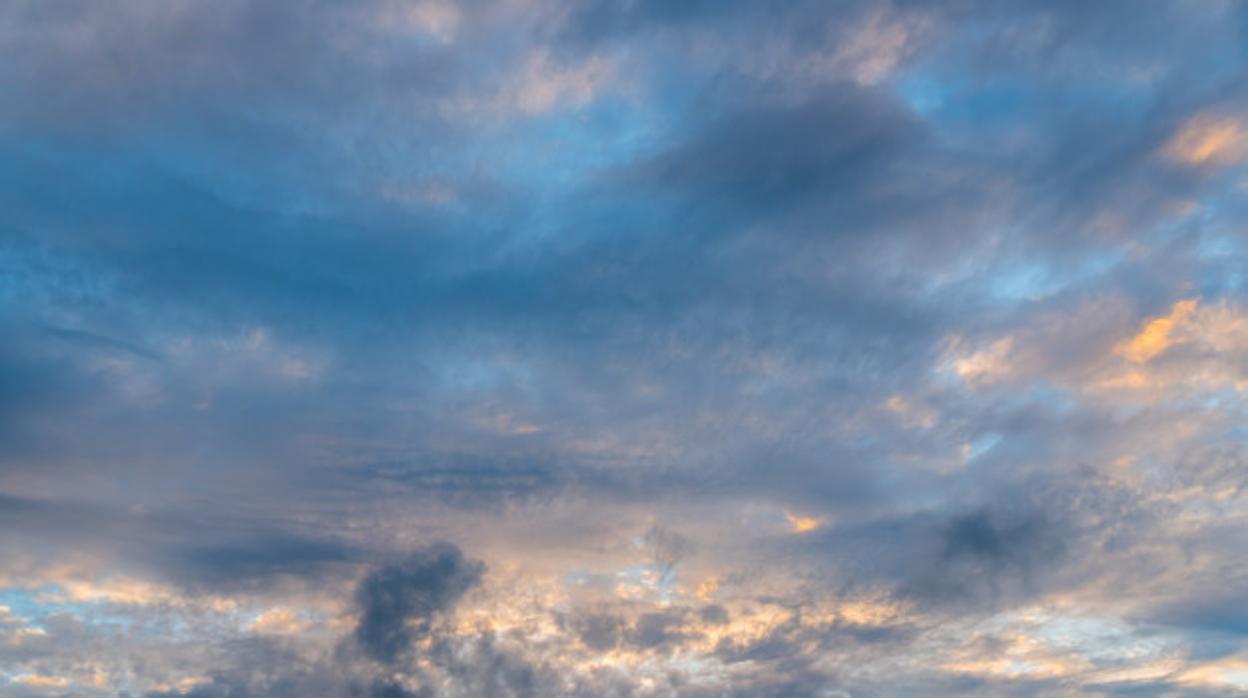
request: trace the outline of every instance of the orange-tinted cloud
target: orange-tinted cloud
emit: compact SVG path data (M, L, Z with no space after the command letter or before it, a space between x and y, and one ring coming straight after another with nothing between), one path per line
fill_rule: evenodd
M1182 325L1188 322L1196 310L1199 299L1194 298L1176 302L1167 315L1153 319L1147 323L1142 331L1120 346L1118 350L1121 355L1133 363L1143 363L1162 353L1173 343L1176 326Z
M1162 152L1166 158L1174 162L1190 166L1224 166L1238 163L1248 159L1248 128L1242 120L1233 117L1213 114L1199 114L1186 120L1164 147Z

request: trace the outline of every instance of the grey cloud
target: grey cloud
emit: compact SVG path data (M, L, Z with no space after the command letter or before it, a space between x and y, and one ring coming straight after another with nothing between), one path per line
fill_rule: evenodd
M484 570L483 563L465 557L459 549L449 544L437 544L414 553L401 563L384 566L370 573L360 584L356 593L356 601L360 608L360 616L355 635L367 655L383 663L392 663L409 648L412 642L426 635L439 616L450 610L461 597L478 583Z
M326 568L335 564L352 562L359 554L354 547L336 542L318 540L283 534L260 535L250 531L244 540L237 542L223 541L217 544L201 545L180 541L165 550L166 557L156 564L175 570L176 578L192 588L217 589L237 589L269 582L283 576L314 580Z
M589 648L596 651L608 651L614 648L619 644L622 633L625 627L623 619L610 614L594 613L585 615L576 619L574 626L578 637Z
M1037 592L1040 583L1060 561L1065 551L1065 542L1057 527L1062 524L1034 515L982 510L957 516L942 526L939 534L940 548L938 560L930 572L920 572L920 578L907 590L925 597L964 599L1000 599L1004 595L1018 594L1028 596Z
M501 647L492 633L483 633L456 646L443 644L435 649L435 658L452 682L451 695L460 696L490 695L502 698L535 698L563 693L566 684L557 673L539 661L535 662L519 652Z
M719 205L733 207L734 224L749 225L753 216L773 214L777 208L796 205L808 197L821 194L842 201L858 203L888 162L918 142L919 127L896 101L881 93L849 85L841 85L794 107L746 108L731 111L722 123L710 123L690 142L640 165L625 178L653 186L660 192L674 192L683 197L681 203L695 210Z
M1003 520L999 515L995 516L983 511L955 517L950 523L942 535L945 542L944 555L946 559L955 559L965 556L994 564L1003 563L1024 554L1021 550L1035 542L1045 522L1033 519L1014 521Z
M679 643L687 640L693 635L682 627L688 622L684 612L653 612L643 614L638 617L630 635L632 642L641 647L651 649L657 649L675 643Z
M699 610L699 616L703 622L713 625L722 625L728 623L730 619L730 615L726 609L720 605L716 604L708 604Z
M1245 608L1244 600L1248 592L1241 584L1230 583L1231 588L1190 597L1177 602L1173 602L1156 609L1148 619L1153 622L1239 638L1248 635L1248 612Z

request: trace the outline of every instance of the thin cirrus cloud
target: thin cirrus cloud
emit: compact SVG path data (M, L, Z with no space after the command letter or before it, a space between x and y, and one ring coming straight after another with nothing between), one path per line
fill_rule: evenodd
M1238 695L1248 690L1243 604L1248 327L1244 7L1233 3L829 3L434 1L12 3L0 15L0 478L0 694L19 696L541 696Z

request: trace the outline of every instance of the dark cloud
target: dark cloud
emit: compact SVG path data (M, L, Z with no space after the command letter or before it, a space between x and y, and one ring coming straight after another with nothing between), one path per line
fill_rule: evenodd
M167 558L159 563L175 570L179 579L190 586L208 589L233 589L271 581L275 578L286 576L304 579L313 579L327 567L336 563L353 562L358 553L353 547L340 543L310 539L281 534L267 536L251 534L244 541L204 545L180 541L166 551Z
M443 542L414 553L401 563L384 566L372 572L362 580L356 592L356 601L360 608L360 618L354 635L367 655L383 663L392 663L417 640L425 636L438 618L450 610L461 597L478 583L484 570L484 564L466 557L457 547Z
M939 560L929 573L921 573L920 580L910 589L922 596L950 597L975 600L1000 599L1003 594L1031 595L1038 591L1040 581L1046 578L1059 563L1065 543L1059 528L1063 524L1034 515L981 510L957 516L941 527Z
M730 615L725 608L717 604L710 604L699 610L699 616L703 622L712 625L722 625L728 623L730 619Z
M589 648L596 651L608 651L614 648L619 644L625 624L622 618L608 614L589 614L577 619L574 625L578 638Z
M955 560L963 556L993 564L1002 564L1027 554L1026 549L1033 544L1038 537L1038 529L1044 525L1043 521L1027 520L1015 522L1001 521L999 517L981 511L957 517L951 522L943 533L945 544L944 555L946 559Z
M695 139L640 165L625 180L653 187L660 195L675 196L680 203L694 211L726 207L729 223L721 219L716 228L750 224L761 216L773 215L778 208L797 206L810 197L822 195L833 208L838 200L860 204L889 162L917 142L918 126L893 98L851 85L840 85L825 94L791 107L762 109L748 108L730 111L721 123L702 124Z
M1248 635L1248 613L1244 606L1245 590L1241 587L1220 590L1170 603L1157 608L1148 620L1154 622L1238 638Z
M678 643L688 640L690 635L683 627L687 621L686 615L682 613L665 612L661 613L643 613L637 620L630 637L633 642L640 647L651 649L661 648L669 644Z

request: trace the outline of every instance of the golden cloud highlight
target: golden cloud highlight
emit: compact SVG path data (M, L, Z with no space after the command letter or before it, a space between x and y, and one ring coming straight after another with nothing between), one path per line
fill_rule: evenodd
M818 529L824 522L823 517L813 517L801 516L786 512L786 517L792 533L806 533Z
M1248 158L1248 127L1241 120L1227 116L1212 114L1198 114L1185 121L1163 148L1163 155L1170 161L1189 166L1225 166L1239 163Z
M1132 363L1144 363L1165 351L1174 341L1175 328L1189 322L1197 307L1198 299L1194 298L1176 302L1169 313L1165 316L1153 319L1147 323L1142 331L1119 347L1118 353Z
M997 340L985 347L968 352L961 351L962 340L958 336L952 339L949 357L945 366L965 382L975 384L984 384L994 382L1008 375L1012 369L1009 360L1014 348L1014 338L1006 337Z

